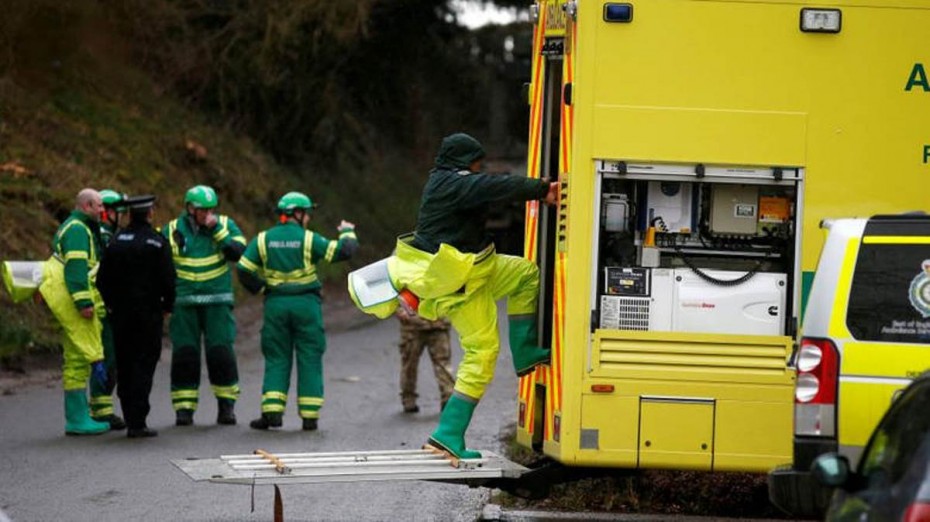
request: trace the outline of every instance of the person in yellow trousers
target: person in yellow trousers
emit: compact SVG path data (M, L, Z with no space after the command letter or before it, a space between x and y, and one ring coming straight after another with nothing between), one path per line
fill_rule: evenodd
M438 426L428 439L427 447L465 459L480 457L480 452L465 448L464 436L476 407L493 377L500 346L496 301L506 297L510 336L510 346L515 372L522 376L550 360L550 351L537 346L536 308L539 289L539 270L534 263L524 258L497 254L484 226L492 203L539 200L551 205L557 204L559 183L517 176L480 173L484 151L480 143L468 134L458 133L444 138L422 195L415 234L398 239L394 256L387 260L387 271L391 286L412 299L419 315L430 320L447 316L459 335L464 355L458 369L453 393L441 414ZM398 307L398 300L365 303L351 274L349 285L353 301L364 311L382 318L390 316Z
M87 393L88 381L92 377L105 388L108 379L104 361L100 316L103 312L103 303L94 285L94 279L102 247L99 224L103 205L100 194L93 189L85 188L78 193L74 210L58 229L52 243L53 255L44 265L42 282L38 290L62 328L65 431L66 435L88 435L104 433L110 429L110 423L94 421L90 415Z

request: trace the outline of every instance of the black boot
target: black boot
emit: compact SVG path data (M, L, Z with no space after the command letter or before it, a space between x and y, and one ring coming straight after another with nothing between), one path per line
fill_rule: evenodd
M143 438L154 437L158 435L157 431L146 427L140 428L129 428L127 431L127 438Z
M108 423L111 431L121 430L126 428L126 424L122 418L114 414L100 417L93 417L95 421L100 422Z
M237 421L234 411L235 401L228 399L218 399L218 407L217 424L224 425L235 425Z
M250 422L250 428L261 430L266 430L273 427L278 428L282 426L282 413L262 413L261 417Z
M193 424L193 417L194 411L189 409L181 409L176 411L176 426L188 426Z
M302 422L302 429L305 431L313 431L318 429L318 420L311 418L304 418Z

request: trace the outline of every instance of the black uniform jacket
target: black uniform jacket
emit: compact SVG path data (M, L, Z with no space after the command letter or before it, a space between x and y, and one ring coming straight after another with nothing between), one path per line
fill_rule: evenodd
M117 233L105 251L97 277L97 285L108 309L116 320L128 317L143 317L171 312L174 304L176 274L171 254L171 249L166 239L155 231L150 224L134 222Z

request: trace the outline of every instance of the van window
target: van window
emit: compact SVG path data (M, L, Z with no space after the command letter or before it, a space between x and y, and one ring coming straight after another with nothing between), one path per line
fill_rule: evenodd
M930 344L930 244L900 244L868 243L865 239L861 245L852 282L846 320L848 329L855 339L864 341Z

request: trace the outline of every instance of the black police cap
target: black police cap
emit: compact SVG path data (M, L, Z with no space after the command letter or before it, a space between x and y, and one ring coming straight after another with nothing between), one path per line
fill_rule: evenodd
M134 196L128 197L123 200L124 205L131 210L141 210L151 208L157 197L153 195L141 195L139 196Z

